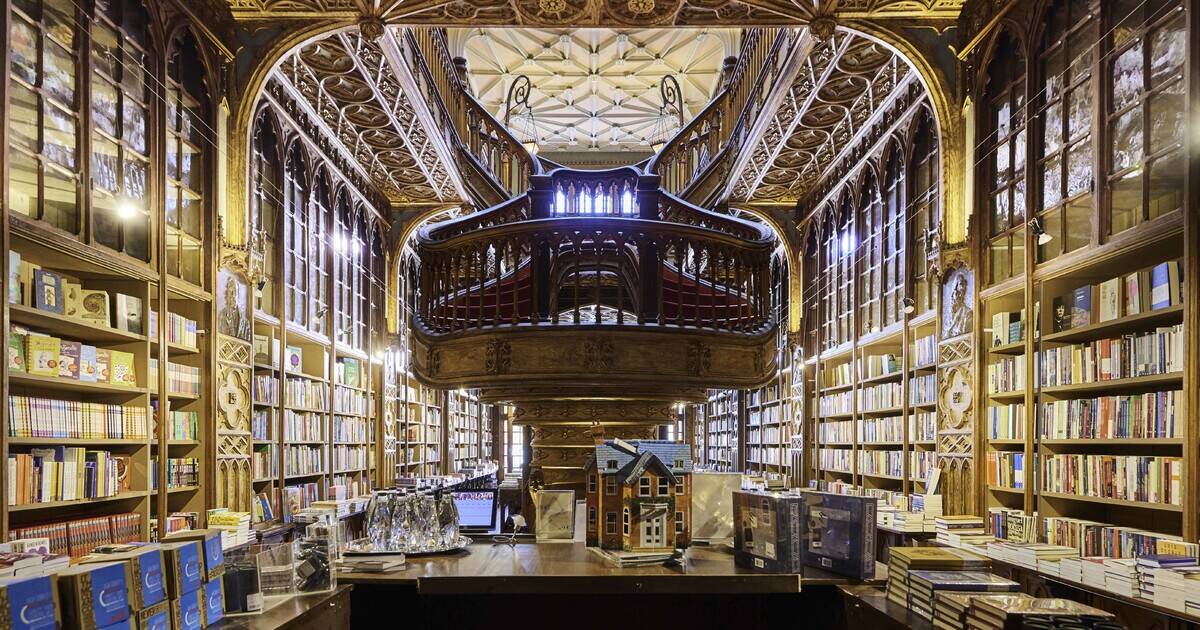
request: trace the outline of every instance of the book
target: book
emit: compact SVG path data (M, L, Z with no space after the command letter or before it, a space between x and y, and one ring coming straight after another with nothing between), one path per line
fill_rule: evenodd
M109 304L109 295L106 291L82 289L81 295L80 318L100 326L112 327Z
M1150 271L1151 291L1151 299L1150 310L1156 310L1182 303L1182 297L1179 260L1161 263L1152 267Z
M109 383L131 387L137 386L133 353L114 350L110 350Z
M101 348L96 348L96 382L103 383L107 383L111 382L111 370L112 350Z
M302 360L303 350L298 346L288 345L285 349L285 369L290 372L299 372L302 368Z
M1120 278L1113 278L1098 285L1099 303L1098 322L1110 321L1122 317L1122 282Z
M73 280L64 278L63 284L64 304L64 314L69 317L77 318L81 316L82 308L82 288L79 282Z
M26 335L14 332L10 332L8 336L8 368L10 372L23 373L27 371L26 354Z
M61 341L57 338L43 335L30 334L26 338L26 347L27 369L30 374L45 376L58 376L58 367Z
M85 344L81 344L79 352L79 361L78 376L79 380L89 382L97 382L97 350L95 346Z
M256 334L253 337L254 361L257 364L274 366L273 358L270 345L271 338L266 335Z
M29 307L34 304L34 275L35 271L39 270L41 266L25 260L21 260L18 272L18 276L21 293L20 303Z
M35 308L58 314L63 314L65 310L65 302L63 294L63 280L61 276L55 273L41 269L36 269L33 274L34 288L33 295Z
M1071 328L1076 328L1086 326L1092 324L1093 293L1094 287L1091 285L1084 285L1073 290L1071 297Z
M21 256L19 252L9 249L8 286L8 301L12 304L22 304L22 299L21 286L20 282Z
M80 359L81 343L72 341L62 341L60 344L60 353L58 374L62 377L78 380L80 375L79 369L80 365Z
M142 322L142 303L141 299L133 296L117 293L114 300L114 307L116 323L116 328L132 333L139 334L143 333Z
M1052 332L1060 332L1068 330L1072 327L1072 300L1071 296L1058 296L1053 298L1052 304L1053 308L1052 317Z
M803 567L804 509L804 498L796 494L788 494L751 490L733 491L734 537L734 559L736 565L767 573L800 573Z
M806 534L804 538L803 557L804 564L860 580L873 579L875 572L875 542L878 498L871 496L860 496L810 491L804 491L804 517Z

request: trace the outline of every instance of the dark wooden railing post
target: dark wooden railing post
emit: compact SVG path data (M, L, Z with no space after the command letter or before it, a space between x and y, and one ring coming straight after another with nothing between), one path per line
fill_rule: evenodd
M660 318L662 312L661 295L659 290L661 262L658 242L652 239L641 239L638 245L638 264L641 288L639 320L643 323L661 323ZM660 220L659 202L660 175L639 175L636 196L639 218L647 220Z
M549 309L551 288L550 283L551 272L550 265L550 246L547 240L535 239L531 245L530 274L531 302L531 318L534 323L548 321L550 317ZM554 192L551 178L546 175L531 175L530 180L530 189L528 193L530 200L530 216L533 220L550 218L553 214Z

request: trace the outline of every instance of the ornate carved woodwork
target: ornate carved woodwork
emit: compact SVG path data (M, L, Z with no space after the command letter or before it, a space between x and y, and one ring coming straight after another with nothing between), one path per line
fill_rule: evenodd
M939 349L938 388L938 435L937 442L938 464L942 471L943 495L947 514L976 514L978 497L975 475L975 440L976 436L975 377L976 373L974 307L976 300L974 272L962 261L952 259L953 265L942 277L942 294L940 319L941 335Z
M251 426L251 368L252 362L250 324L251 303L249 285L247 252L233 249L222 249L220 269L218 273L219 287L216 333L217 372L214 385L216 398L214 434L216 438L216 505L239 511L250 511L253 494L250 462L252 441Z

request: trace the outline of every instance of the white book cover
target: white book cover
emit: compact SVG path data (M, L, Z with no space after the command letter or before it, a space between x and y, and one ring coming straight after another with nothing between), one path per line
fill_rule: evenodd
M1114 278L1099 284L1099 321L1109 321L1121 317L1121 278Z

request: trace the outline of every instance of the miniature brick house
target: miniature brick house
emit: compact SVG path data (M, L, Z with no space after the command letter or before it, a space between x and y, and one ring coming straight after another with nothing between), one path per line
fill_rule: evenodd
M688 546L690 539L690 478L692 463L689 445L670 441L650 440L623 441L614 439L597 444L592 456L585 465L586 484L587 544L608 549L631 551L660 551Z

